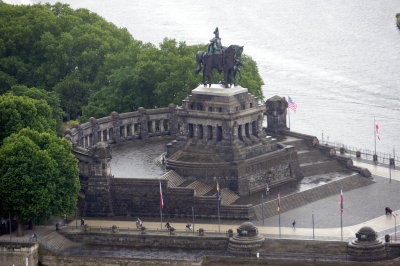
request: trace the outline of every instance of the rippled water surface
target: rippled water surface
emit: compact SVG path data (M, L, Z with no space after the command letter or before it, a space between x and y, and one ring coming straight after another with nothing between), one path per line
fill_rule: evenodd
M147 141L141 140L134 140L136 141L127 142L118 146L114 146L112 150L111 173L116 177L141 178L156 178L165 173L165 169L156 164L156 161L162 153L166 152L166 144L170 141L166 140L151 140Z
M400 142L398 136L400 128L400 32L395 24L395 14L400 12L400 0L358 0L348 1L286 0L252 1L224 0L216 1L210 0L196 1L192 0L168 1L144 0L135 1L125 0L105 1L83 0L66 0L75 8L81 7L88 8L120 27L126 27L136 39L159 44L165 36L191 44L206 43L212 38L215 27L219 26L223 45L237 44L244 45L246 53L256 60L265 83L263 90L266 98L276 95L289 96L299 105L297 113L291 115L291 126L293 130L311 134L321 137L322 130L326 139L364 148L374 149L373 121L375 116L381 129L381 140L377 146L378 151L392 152L394 146L400 151Z

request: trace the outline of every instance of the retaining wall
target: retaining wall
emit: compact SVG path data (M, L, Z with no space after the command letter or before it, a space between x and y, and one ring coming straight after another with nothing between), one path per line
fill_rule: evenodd
M38 265L38 244L34 243L16 243L0 242L0 265L31 265L35 266Z

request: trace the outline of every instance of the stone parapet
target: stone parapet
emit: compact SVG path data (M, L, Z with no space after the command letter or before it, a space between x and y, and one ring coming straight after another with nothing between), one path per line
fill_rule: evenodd
M0 242L0 265L30 265L37 266L39 261L38 255L38 251L39 245L36 243L20 243L4 242Z

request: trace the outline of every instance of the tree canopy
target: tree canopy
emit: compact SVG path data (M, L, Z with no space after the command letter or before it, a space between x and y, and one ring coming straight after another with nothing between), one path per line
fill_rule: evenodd
M0 216L5 217L10 213L20 221L31 221L37 223L41 222L53 215L62 216L66 214L71 214L75 209L77 201L77 197L80 187L77 160L71 153L71 146L68 141L57 137L53 134L46 133L42 133L29 129L24 129L19 132L13 134L5 139L3 144L0 148Z
M25 128L30 128L39 132L50 132L55 133L56 127L56 121L54 120L52 110L45 100L37 100L24 96L16 96L9 94L5 95L0 95L0 145L4 138Z
M56 93L59 98L66 119L87 118L92 116L99 117L107 115L113 111L123 112L135 110L139 107L151 108L166 106L170 103L178 104L200 83L201 75L194 75L196 51L206 51L206 45L187 45L183 42L179 43L172 39L165 39L159 46L135 40L126 29L119 28L86 9L73 10L67 4L16 6L0 3L0 94L11 90L15 84ZM261 86L263 82L259 75L256 64L251 58L243 55L246 65L242 67L243 78L240 85L247 88L255 95L262 98ZM216 82L220 78L217 73Z

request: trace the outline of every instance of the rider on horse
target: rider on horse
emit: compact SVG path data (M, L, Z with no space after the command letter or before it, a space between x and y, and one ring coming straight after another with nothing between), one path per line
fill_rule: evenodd
M222 44L221 43L221 38L219 37L219 33L218 26L213 33L215 34L215 36L214 38L210 40L210 44L208 45L207 52L209 55L222 54L223 52Z

